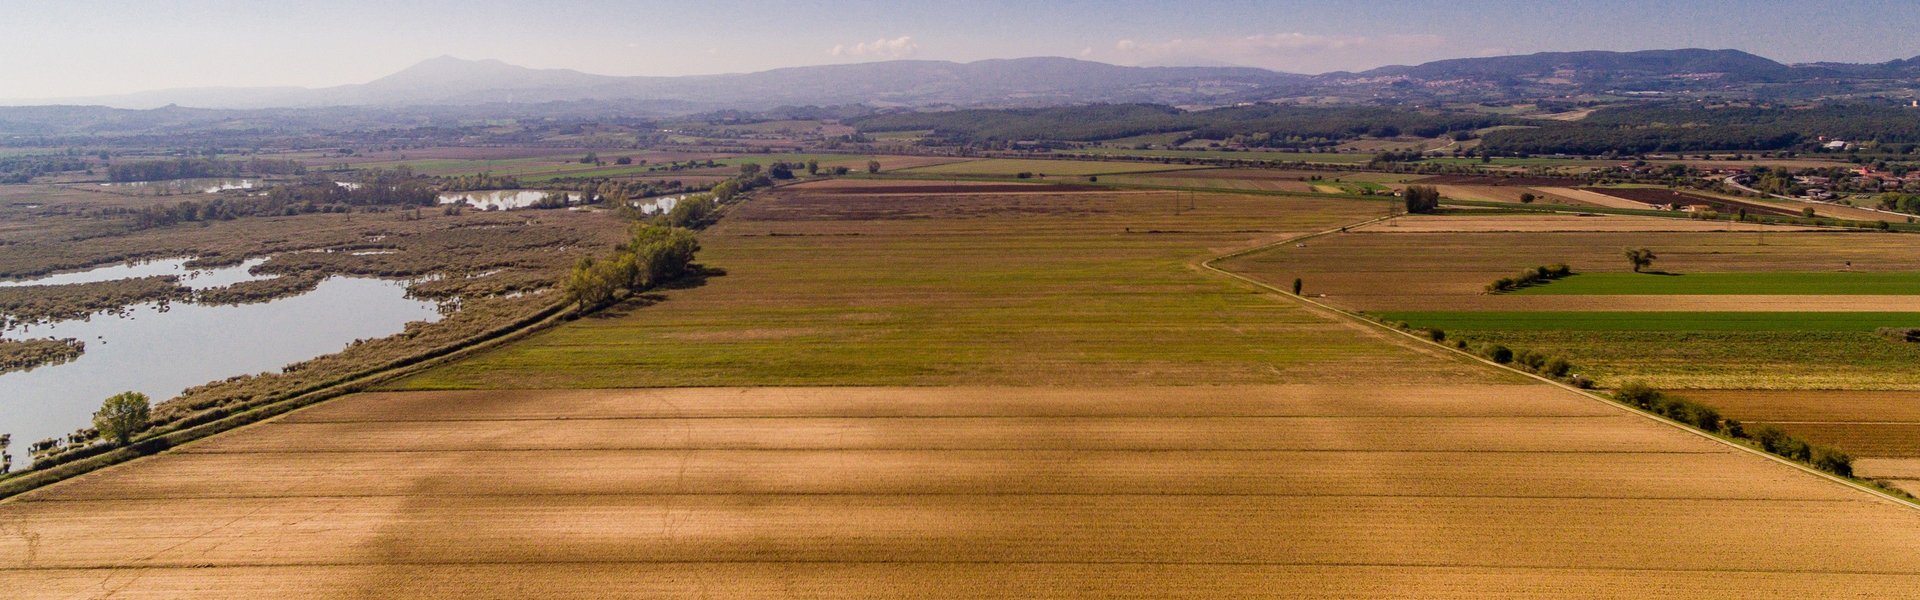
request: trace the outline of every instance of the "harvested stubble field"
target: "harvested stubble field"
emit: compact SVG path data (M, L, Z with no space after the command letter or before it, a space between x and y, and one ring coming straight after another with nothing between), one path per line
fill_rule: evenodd
M1036 176L1079 176L1185 170L1195 168L1187 165L1175 165L1140 162L1108 162L1036 159L985 159L960 162L953 162L903 169L903 173L916 174L991 176L1014 176L1020 173L1030 173Z
M903 179L830 179L805 184L805 189L812 193L829 193L856 195L879 194L925 195L930 194L1003 194L1026 193L1054 194L1068 192L1090 192L1113 193L1109 188L1087 185L1064 184L929 180Z
M1103 182L1136 185L1262 191L1309 193L1313 192L1311 177L1327 175L1323 173L1299 171L1282 171L1251 169L1200 169L1159 173L1114 175L1103 178Z
M1540 385L1296 386L1164 388L715 388L669 390L380 393L350 397L0 504L0 554L23 558L0 569L0 577L32 597L193 594L199 597L506 597L537 589L543 597L789 597L798 592L843 597L1209 597L1217 595L1594 596L1798 595L1893 589L1920 584L1920 513Z
M1535 197L1532 202L1536 204L1554 204L1580 206L1591 206L1595 204L1564 196L1549 193L1539 189L1516 186L1478 185L1435 185L1443 198L1521 204L1523 194L1531 194Z
M1653 206L1673 206L1706 205L1723 213L1732 213L1742 210L1757 215L1798 216L1800 211L1763 203L1685 191L1655 188L1583 188L1575 191L1587 191L1625 199Z
M1202 274L1194 260L1373 214L1376 203L1321 199L1202 195L1175 217L1164 193L845 195L798 187L754 198L704 234L701 261L725 274L431 373L402 386L492 389L376 392L350 396L0 503L2 579L31 597L82 596L540 598L675 597L1460 597L1787 597L1880 593L1920 584L1920 512L1558 389L1521 379ZM672 387L648 389L498 389L506 387L717 386L786 382L819 387ZM833 387L878 382L912 387Z
M1613 195L1590 189L1579 189L1568 187L1539 187L1540 191L1560 197L1598 206L1629 209L1648 209L1654 206L1648 203Z
M1496 214L1480 214L1463 211L1453 213L1402 218L1389 222L1370 225L1355 230L1375 233L1494 232L1528 232L1541 233L1566 232L1757 232L1824 231L1820 228L1768 225L1745 222L1665 218L1650 216L1598 214L1542 214L1532 215Z

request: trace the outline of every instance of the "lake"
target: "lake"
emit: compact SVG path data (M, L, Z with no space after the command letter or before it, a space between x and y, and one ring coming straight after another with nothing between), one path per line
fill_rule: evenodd
M173 180L100 183L102 187L124 188L150 195L170 195L204 193L214 193L222 191L240 189L253 189L260 181L256 179L232 178L190 178Z
M448 192L439 195L439 203L444 204L452 204L465 203L484 210L504 210L525 208L533 205L551 192L542 190L488 190L486 191ZM579 193L568 193L569 202L578 203L582 197Z
M687 196L687 194L675 195L629 201L631 205L641 210L642 213L650 215L670 211L681 200Z
M37 440L64 435L91 425L91 415L107 396L130 390L146 393L156 404L188 388L237 375L278 371L284 365L340 351L354 340L384 337L402 331L407 322L440 320L437 304L406 297L404 281L333 276L308 293L261 303L236 306L208 306L180 302L139 304L121 313L16 328L6 332L5 338L76 338L86 343L85 354L70 362L0 375L0 433L12 434L11 453L16 471L29 465L28 446ZM217 287L257 277L245 272L260 259L237 266L197 271L183 268L181 259L113 266L31 280L43 283L73 283L152 275L182 275L184 284L198 288Z

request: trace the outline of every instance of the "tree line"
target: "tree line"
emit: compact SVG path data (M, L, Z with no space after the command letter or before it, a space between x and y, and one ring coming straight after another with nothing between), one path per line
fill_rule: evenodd
M1810 107L1710 106L1694 103L1661 103L1604 108L1579 121L1542 123L1540 127L1492 131L1483 135L1480 151L1495 154L1551 154L1594 155L1607 153L1688 152L1739 150L1769 151L1816 145L1824 139L1889 144L1920 144L1920 113L1909 108L1868 104L1833 104Z
M301 214L350 212L356 208L375 209L431 206L437 203L438 193L430 183L413 177L405 170L368 172L356 186L349 188L318 174L308 175L299 181L270 188L264 196L223 196L205 200L187 200L170 204L155 204L142 208L119 208L102 210L100 215L112 217L127 216L135 229L162 227L182 223L228 220L254 216L288 216Z
M236 177L244 174L265 175L297 175L306 173L304 165L297 161L255 158L242 162L204 158L180 158L116 163L109 166L107 172L108 180L117 182L152 181L207 177Z

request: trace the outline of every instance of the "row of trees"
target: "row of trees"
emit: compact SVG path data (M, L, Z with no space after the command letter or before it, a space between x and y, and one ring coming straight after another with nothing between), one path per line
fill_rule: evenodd
M1488 284L1486 288L1488 293L1502 293L1545 283L1574 274L1569 266L1565 264L1557 264L1539 266L1523 271L1515 276L1503 277Z
M1920 214L1920 194L1899 193L1889 192L1878 195L1876 199L1880 209L1911 214Z
M1643 383L1630 382L1617 389L1613 395L1616 400L1666 417L1701 430L1747 440L1767 452L1786 458L1810 464L1814 467L1844 477L1851 477L1853 473L1851 456L1839 450L1813 445L1798 439L1772 426L1763 426L1751 432L1746 431L1739 421L1725 418L1713 408L1693 401L1663 393Z
M432 206L438 202L438 193L430 183L399 171L375 171L363 176L363 182L351 188L335 183L321 174L308 175L298 182L273 187L263 196L241 196L219 197L207 200L188 200L170 204L156 204L137 209L123 208L104 210L99 214L106 216L129 216L136 230L185 223L227 220L251 216L285 216L314 213L350 212L357 207L378 209Z
M568 300L584 310L606 306L626 294L640 293L685 275L692 267L699 245L691 229L645 224L636 226L631 239L608 258L598 259L584 257L576 264L563 282L562 288Z
M115 182L152 181L202 177L236 177L244 174L263 175L297 175L306 173L304 165L298 161L254 158L244 162L237 162L207 158L180 158L172 159L116 163L108 167L108 178Z

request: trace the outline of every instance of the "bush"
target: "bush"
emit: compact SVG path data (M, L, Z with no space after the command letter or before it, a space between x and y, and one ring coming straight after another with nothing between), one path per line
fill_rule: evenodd
M1524 350L1517 353L1514 360L1528 369L1534 371L1539 371L1546 361L1545 356L1531 350Z
M1888 327L1883 327L1876 330L1876 334L1898 342L1920 343L1920 328Z
M1541 284L1574 274L1568 265L1557 263L1556 264L1539 266L1523 271L1517 275L1498 279L1485 286L1488 293L1501 293Z
M1623 385L1614 392L1614 398L1618 401L1644 409L1650 409L1663 398L1663 394L1642 382L1630 382Z
M1482 349L1482 354L1489 359L1497 363L1504 364L1510 363L1514 357L1512 350L1502 345L1496 344L1492 344Z
M1830 448L1816 447L1813 451L1812 465L1824 471L1845 477L1853 477L1852 457L1844 452Z
M1559 357L1553 357L1549 359L1540 367L1539 372L1543 375L1554 378L1562 378L1567 376L1571 369L1571 364L1563 358Z
M1426 336L1431 340L1435 342L1444 342L1447 338L1444 330L1436 328L1432 328L1427 330L1426 331Z
M1800 461L1807 461L1811 458L1812 450L1808 444L1789 435L1778 428L1769 425L1760 427L1754 434L1753 439L1764 451L1787 458Z

